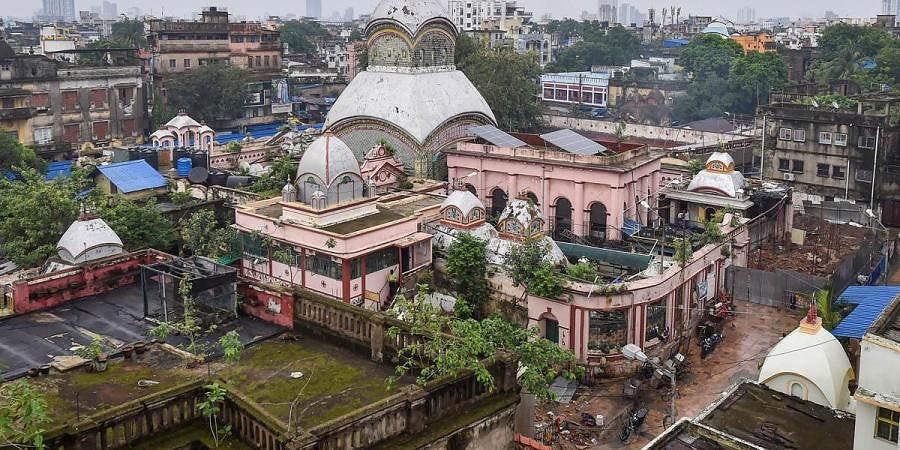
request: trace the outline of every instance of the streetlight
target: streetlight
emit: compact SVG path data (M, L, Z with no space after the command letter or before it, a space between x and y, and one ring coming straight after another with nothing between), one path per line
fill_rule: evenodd
M627 344L622 349L622 353L625 358L631 360L635 360L642 363L650 363L653 368L669 378L670 382L671 391L669 411L669 419L674 423L676 415L676 399L677 395L676 374L676 364L661 364L649 359L639 346L632 344Z

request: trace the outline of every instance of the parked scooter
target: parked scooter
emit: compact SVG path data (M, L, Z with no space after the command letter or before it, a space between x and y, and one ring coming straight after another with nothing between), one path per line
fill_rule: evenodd
M701 344L701 359L705 359L717 346L721 342L723 341L725 336L723 332L715 332L710 335L702 339Z
M643 407L635 411L632 411L626 418L623 428L619 435L620 442L627 442L634 433L638 430L645 420L648 413L648 409Z

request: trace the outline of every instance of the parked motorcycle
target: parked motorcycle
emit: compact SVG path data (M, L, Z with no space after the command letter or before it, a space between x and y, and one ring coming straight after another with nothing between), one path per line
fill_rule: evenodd
M715 332L710 335L702 339L701 344L701 359L705 359L712 351L714 351L718 344L723 341L725 336L723 332Z
M638 430L643 423L649 411L647 408L640 408L640 409L633 411L626 417L625 422L619 436L620 441L624 443L628 441L633 434Z

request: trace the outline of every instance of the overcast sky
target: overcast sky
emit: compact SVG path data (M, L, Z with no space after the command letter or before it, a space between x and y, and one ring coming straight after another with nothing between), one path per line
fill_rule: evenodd
M155 15L167 15L188 16L203 6L212 5L226 6L232 14L246 16L249 20L267 15L304 14L306 0L158 0L151 1L139 0L118 0L119 12L130 6L137 6ZM793 17L822 17L825 10L834 10L839 16L860 17L873 17L880 12L881 0L864 0L849 2L845 0L798 0L786 2L780 0L759 0L754 2L758 17L788 16ZM682 6L682 18L691 13L698 15L722 15L730 18L734 17L738 8L751 3L743 0L632 0L633 4L643 11L651 7ZM518 0L538 15L550 13L558 17L568 16L577 17L583 9L596 13L598 0ZM0 0L0 16L29 17L43 5L40 0ZM322 0L324 14L329 17L334 10L343 14L347 7L353 7L357 15L372 11L378 0ZM85 10L103 0L75 0L76 10Z

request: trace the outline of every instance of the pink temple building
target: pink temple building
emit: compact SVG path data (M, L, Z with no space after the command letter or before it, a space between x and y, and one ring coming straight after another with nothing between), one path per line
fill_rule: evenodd
M442 198L425 193L408 192L378 196L374 179L364 177L351 149L333 134L326 133L309 146L298 165L296 181L285 186L281 197L247 204L236 209L235 224L242 237L241 271L244 276L268 283L299 287L346 302L374 309L383 307L406 277L432 265L432 235L419 231L421 222L439 217ZM442 182L419 190L444 189ZM280 311L281 306L275 303L269 307ZM373 156L380 159L384 156L374 151ZM378 175L381 171L373 170L368 175ZM390 165L391 158L382 163Z

